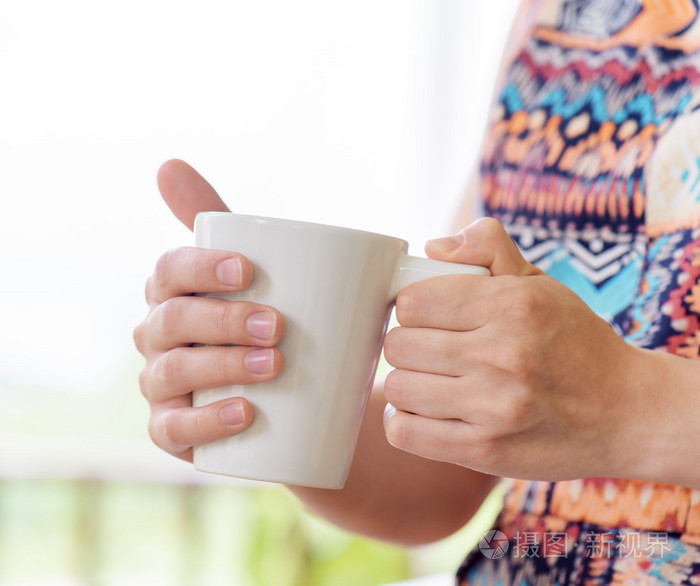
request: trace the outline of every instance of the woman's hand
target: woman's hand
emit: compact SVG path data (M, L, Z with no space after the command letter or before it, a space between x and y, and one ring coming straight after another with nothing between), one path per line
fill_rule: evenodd
M248 384L272 379L281 371L282 357L276 346L283 334L283 318L276 309L254 303L193 296L194 293L223 293L241 290L249 284L253 276L252 267L246 258L236 253L187 247L170 251L162 255L146 285L146 298L150 309L146 318L134 331L135 345L147 360L140 377L141 390L151 407L149 432L154 443L170 454L191 461L193 447L240 432L250 424L253 414L251 405L244 398L231 398L198 408L192 407L191 391L233 384ZM158 182L163 198L177 216L190 228L198 211L225 211L226 207L212 188L197 172L182 161L169 161L159 171Z
M390 404L384 420L388 440L397 447L433 459L454 462L476 470L500 476L545 480L624 475L648 432L649 416L657 417L662 404L657 397L635 393L635 381L650 371L640 367L643 352L626 344L603 319L599 318L570 290L525 261L500 223L488 218L472 224L455 237L429 242L425 250L436 259L489 266L493 276L444 276L413 284L399 294L396 310L400 326L387 334L384 354L394 369L385 381L385 397Z

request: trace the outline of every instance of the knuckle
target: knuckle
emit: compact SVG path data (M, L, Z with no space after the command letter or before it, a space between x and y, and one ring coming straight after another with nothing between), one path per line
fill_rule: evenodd
M148 401L150 396L149 390L150 384L150 371L148 367L144 367L139 373L138 378L139 387L142 394Z
M509 387L513 390L512 398L528 392L535 385L538 378L544 374L546 370L538 354L532 344L520 340L507 343L502 346L500 352L491 352L488 360L506 375Z
M526 312L526 316L530 317L537 314L537 313L542 307L542 299L538 290L531 286L526 285L519 287L517 297L516 295L517 306Z
M181 298L170 298L159 305L152 314L153 323L153 327L159 332L161 337L167 338L172 336L176 329L177 324L179 324L183 318L184 307Z
M182 376L183 366L182 353L177 349L173 349L161 355L156 362L154 369L156 377L161 386L166 387L171 385Z
M458 332L447 336L435 336L431 345L432 350L431 354L436 357L440 357L442 361L456 371L460 374L464 374L464 369L474 360L473 346L461 342L462 338Z
M195 411L193 420L194 434L195 438L204 438L211 437L213 431L211 423L210 410L205 408L200 408Z
M169 250L160 256L157 260L152 278L153 282L158 288L162 289L166 288L170 280L170 269L173 262L173 258L176 254L176 250Z
M485 217L476 221L471 228L479 231L482 238L490 240L498 239L505 233L505 229L499 221L491 217Z
M232 382L234 378L233 373L242 370L242 358L240 354L236 352L228 351L223 348L212 351L211 366L211 371L214 373L217 380Z
M408 290L404 289L399 292L395 304L395 312L397 321L402 324L409 322L416 302L414 288L409 288Z
M149 419L147 428L149 437L155 445L162 449L166 449L163 430L163 418L161 414L152 413Z
M520 427L527 417L528 409L526 402L520 397L514 397L503 405L501 405L500 414L501 421L507 429L512 429Z
M174 420L173 413L175 411L169 410L150 416L148 428L149 435L154 444L168 452L176 452L186 447L179 440L179 430Z
M390 444L400 449L409 450L412 442L412 430L409 424L409 420L405 413L398 411L387 421L385 428L385 434L387 439Z
M154 280L153 275L146 280L144 291L144 295L147 303L149 304L152 302L154 295Z
M516 433L529 427L538 417L538 403L542 401L532 380L528 380L529 374L524 375L520 372L516 372L511 376L511 380L508 384L508 391L499 402L491 406L491 414L492 420L495 424L491 429L495 437Z
M143 355L145 347L145 326L143 322L135 327L132 334L133 341L135 346L139 352Z
M529 388L537 376L537 372L542 372L540 368L540 363L535 354L527 346L519 345L511 351L510 360L510 372L515 375L523 388L521 392L527 392L523 389Z
M210 284L213 276L213 269L210 251L205 250L193 249L192 251L190 265L190 274L192 285L192 290L198 292L204 291L211 288Z
M398 370L392 370L386 377L384 383L384 394L387 401L392 404L398 407L404 403L405 390L405 386L401 372Z
M389 364L396 365L400 363L404 354L404 344L402 340L403 337L401 328L394 328L386 334L384 342L384 355Z
M224 302L220 303L217 303L213 311L212 320L216 332L220 339L225 340L231 336L232 324L235 323L239 313L238 309L239 305L234 302Z
M153 443L157 446L162 448L159 437L158 431L158 423L156 418L153 414L149 419L147 429L149 437Z
M519 279L518 282L504 289L501 307L512 325L532 327L533 321L539 319L545 307L545 303L537 288L530 285L530 281Z

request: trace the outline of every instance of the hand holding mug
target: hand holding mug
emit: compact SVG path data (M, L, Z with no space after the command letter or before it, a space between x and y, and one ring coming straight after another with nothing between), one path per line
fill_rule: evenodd
M244 299L277 307L285 318L285 335L278 346L285 357L285 368L275 380L253 385L239 384L194 392L194 405L202 406L235 396L245 396L255 408L255 420L245 433L195 448L194 463L199 470L253 479L324 488L341 488L347 478L380 354L382 341L396 294L407 284L442 274L489 275L485 268L409 256L405 240L379 234L327 225L264 217L212 212L197 215L195 226L196 246L242 251L255 268L254 280L244 291L212 294L236 302Z
M327 488L341 488L348 474L393 301L400 288L412 282L445 273L488 274L486 269L407 256L407 242L383 235L329 226L230 214L209 185L184 162L170 162L159 173L159 187L168 205L185 224L192 227L194 214L203 208L217 211L197 215L195 248L182 248L162 255L145 292L152 311L134 333L136 344L148 361L141 375L141 387L153 410L148 428L155 443L176 456L193 460L199 470L262 480ZM283 313L287 328L284 353L292 360L278 381L283 355L276 346L282 339ZM250 426L243 435L231 436Z
M167 452L191 462L194 446L232 435L245 429L253 419L253 409L245 399L231 398L200 408L192 407L191 390L270 380L280 373L283 358L276 346L282 336L285 321L277 309L247 301L231 303L192 295L196 293L238 291L248 286L254 276L249 260L236 252L198 249L187 247L167 252L159 259L154 273L147 282L146 297L150 309L147 317L134 331L135 344L147 360L140 376L141 390L151 406L149 432L154 443ZM211 186L193 168L181 161L169 161L159 171L158 182L163 198L178 218L191 229L197 212L207 210L226 211L226 207Z
M391 405L385 416L385 431L392 445L431 459L453 462L496 476L541 480L560 480L596 476L625 476L628 459L621 454L635 455L651 421L629 416L632 407L636 414L660 412L657 408L639 407L651 398L639 395L642 378L649 375L640 350L628 345L572 291L525 260L501 225L493 219L480 219L456 236L427 244L428 255L447 261L471 263L489 267L493 277L478 280L449 277L420 282L404 289L397 298L397 318L401 326L386 334L385 357L395 369L385 380L385 397ZM662 394L650 399L658 405Z

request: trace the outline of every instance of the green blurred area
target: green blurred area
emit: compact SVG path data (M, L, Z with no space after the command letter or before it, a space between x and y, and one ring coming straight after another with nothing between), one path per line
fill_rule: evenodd
M275 485L258 487L211 484L203 474L202 482L179 482L177 477L161 478L158 469L131 479L123 461L138 461L148 442L146 435L147 406L135 385L136 375L128 374L114 391L82 395L69 391L31 390L0 382L0 440L4 454L0 461L0 586L109 586L142 584L152 586L376 586L424 574L454 571L468 550L488 528L499 508L501 495L496 491L473 522L453 537L437 544L409 550L352 535L308 514L292 495ZM155 453L157 463L171 456ZM87 453L94 459L86 464L81 459Z
M350 585L377 584L407 576L409 571L406 553L400 549L356 539L326 526L302 514L291 498L279 489L232 489L228 487L183 487L114 483L106 484L72 481L14 481L5 481L0 488L0 583L13 584L25 581L50 584L60 579L88 585L144 584L185 585L267 585L294 586L324 584Z
M487 507L476 524L447 541L420 551L411 551L351 535L305 513L295 500L281 488L257 489L203 486L176 486L130 483L106 483L72 480L15 480L0 483L0 584L65 584L105 586L128 584L170 585L301 586L372 586L405 579L419 573L454 570L467 546L479 537L488 520Z

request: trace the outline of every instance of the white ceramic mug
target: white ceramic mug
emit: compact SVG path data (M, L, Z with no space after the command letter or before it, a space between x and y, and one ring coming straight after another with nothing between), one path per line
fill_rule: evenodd
M248 300L276 307L285 319L285 332L278 346L284 357L284 367L277 378L269 382L196 391L193 402L196 407L234 396L245 396L254 407L255 417L251 426L239 434L194 449L194 465L198 470L243 478L325 488L342 488L349 471L365 408L373 381L393 303L400 289L413 282L443 274L460 273L488 275L488 269L409 256L405 240L379 234L319 224L218 212L199 213L195 222L195 244L199 247L237 251L245 255L254 267L254 279L248 288L240 292L215 296L233 300Z

